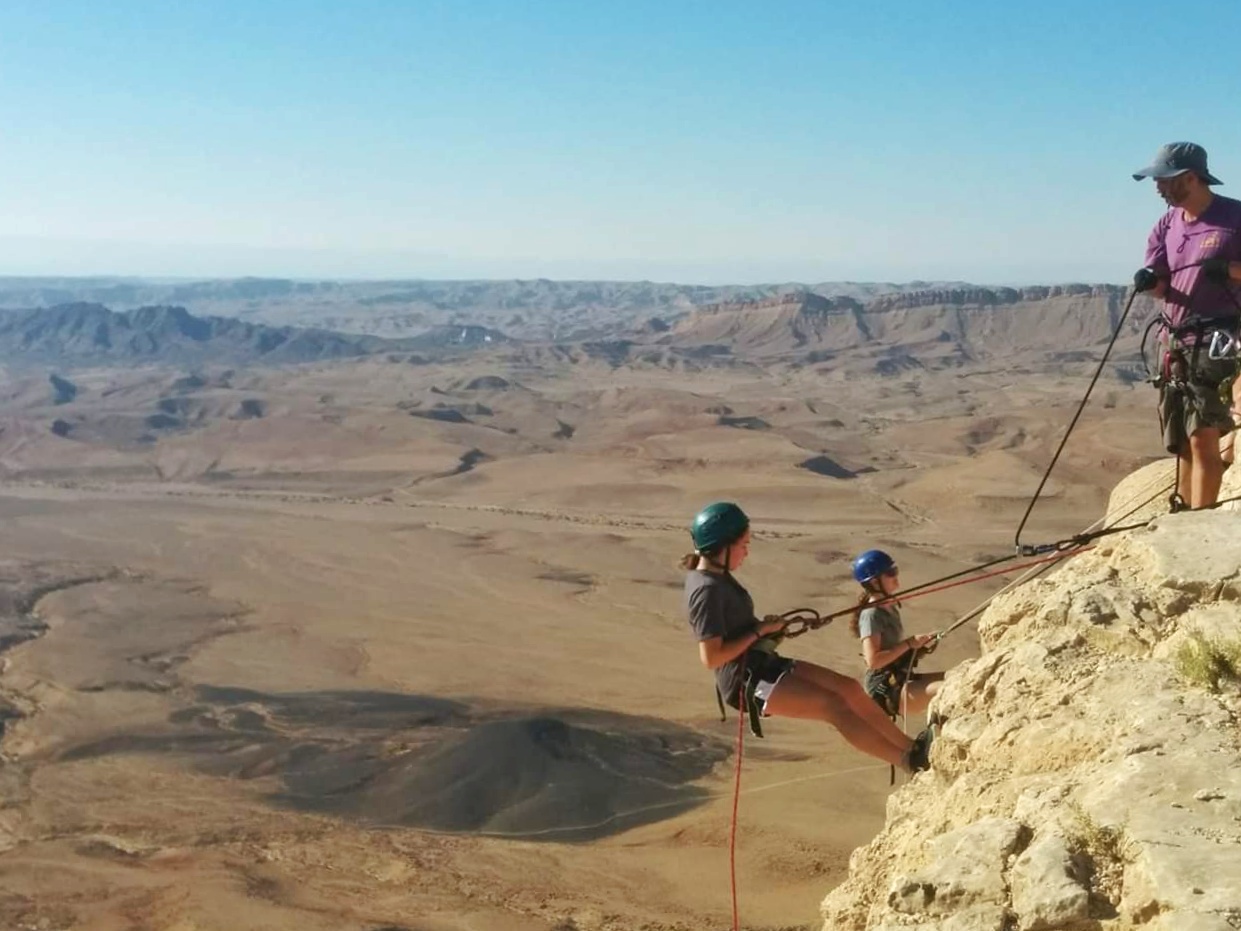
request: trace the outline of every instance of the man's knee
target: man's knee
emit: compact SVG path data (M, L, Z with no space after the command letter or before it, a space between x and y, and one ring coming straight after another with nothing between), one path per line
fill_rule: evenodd
M1191 457L1198 461L1210 461L1219 459L1219 448L1221 436L1219 429L1214 427L1201 427L1189 437L1189 448Z

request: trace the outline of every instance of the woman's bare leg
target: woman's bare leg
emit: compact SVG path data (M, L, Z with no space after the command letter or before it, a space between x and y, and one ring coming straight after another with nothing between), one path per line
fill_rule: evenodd
M939 691L944 677L944 673L927 673L907 682L902 692L902 715L912 715L920 713L928 707L931 700Z
M857 680L816 664L798 661L791 674L796 675L820 687L836 694L845 701L854 712L888 740L893 746L903 749L909 746L910 740L896 725L881 707L865 691Z
M800 671L800 663L798 668L785 675L766 701L765 710L770 716L817 720L831 724L855 749L899 768L907 768L909 751L913 742L896 731L903 743L895 744L857 713L843 697L796 673Z

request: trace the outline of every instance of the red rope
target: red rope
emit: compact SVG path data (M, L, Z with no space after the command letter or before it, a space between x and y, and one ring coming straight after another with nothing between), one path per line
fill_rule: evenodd
M1003 568L949 583L920 590L911 594L894 598L890 598L874 604L886 603L895 600L905 601L928 594L941 591L993 577L1018 571L1045 563L1063 559L1069 556L1078 554L1093 548L1093 546L1085 546L1070 552L1057 552L1045 557L1020 564Z
M1012 566L1008 566L978 575L973 575L953 582L911 591L905 593L897 592L892 595L869 602L868 606L879 606L895 603L901 603L929 594L1003 575L1046 563L1065 559L1093 548L1092 545L1077 547L1071 550L1058 551L1042 558ZM857 612L857 606L835 611L825 615L808 618L792 618L789 625L802 624L800 629L795 628L784 636L793 637L799 636L811 630L815 630L836 619ZM813 609L794 609L798 612L811 612Z
M729 861L732 907L732 931L740 931L735 863L736 836L737 832L740 788L744 739L744 726L746 715L745 688L744 681L739 691L738 724L733 804L729 840Z

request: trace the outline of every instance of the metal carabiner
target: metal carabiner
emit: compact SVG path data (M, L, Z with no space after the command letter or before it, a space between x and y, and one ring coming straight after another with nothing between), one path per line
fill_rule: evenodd
M1216 361L1236 359L1241 353L1241 336L1216 329L1212 331L1211 339L1208 349L1208 358Z
M763 620L786 620L786 625L779 635L783 638L790 638L800 636L808 632L822 627L826 622L816 610L809 608L798 608L779 615L767 617Z

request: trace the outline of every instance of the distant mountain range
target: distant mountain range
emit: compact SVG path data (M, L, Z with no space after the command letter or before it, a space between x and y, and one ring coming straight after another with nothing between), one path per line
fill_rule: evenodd
M121 312L145 306L181 306L193 314L232 317L273 326L296 326L398 338L417 335L436 325L478 325L502 331L518 339L560 341L609 338L653 317L680 318L699 305L713 302L751 300L803 291L867 301L886 294L963 285L956 282L772 284L748 286L705 286L644 282L520 280L484 281L299 281L255 278L178 282L115 278L0 278L0 308L47 307L72 303L96 303Z
M232 365L256 363L283 364L362 356L380 352L451 350L508 342L504 334L478 326L434 326L418 336L398 340L312 328L267 325L219 316L197 317L180 306L149 306L119 313L97 303L72 303L37 309L0 311L0 359L8 363L99 364L144 361L178 364L217 362Z
M154 305L119 311L87 301L26 310L0 310L0 362L68 365L125 364L140 360L173 364L288 364L389 353L441 355L502 347L512 360L535 365L597 361L613 367L634 363L691 367L727 365L733 362L850 363L849 368L889 375L911 368L945 368L1021 356L1034 363L1081 362L1094 356L1117 322L1128 292L1112 285L1068 285L1022 289L936 286L867 294L869 286L839 286L835 295L772 286L774 293L681 305L665 314L675 292L683 299L696 289L670 285L533 282L549 301L557 296L568 304L538 307L535 296L509 319L519 334L495 325L496 312L423 314L398 337L377 336L362 325L376 304L306 305L297 316L313 325L275 324L238 316L195 313L180 305ZM515 283L449 283L457 301L483 307L514 291ZM1134 360L1142 327L1154 308L1144 295L1121 335L1116 358ZM239 293L263 293L276 284L255 282ZM553 327L526 325L535 316L561 321ZM220 293L242 287L243 282L217 282ZM740 289L699 289L712 294Z

